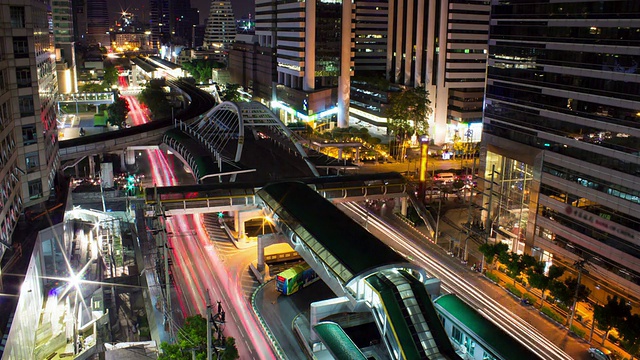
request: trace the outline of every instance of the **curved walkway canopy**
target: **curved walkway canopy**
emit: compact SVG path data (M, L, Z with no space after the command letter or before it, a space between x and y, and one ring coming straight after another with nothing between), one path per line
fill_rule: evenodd
M233 102L225 101L212 109L199 120L190 125L192 132L198 134L198 138L206 147L231 160L237 162L241 160L245 136L245 129L250 129L256 137L261 131L271 136L276 136L281 143L292 148L303 158L315 176L319 176L316 168L309 159L308 154L298 141L296 136L267 107L258 102Z

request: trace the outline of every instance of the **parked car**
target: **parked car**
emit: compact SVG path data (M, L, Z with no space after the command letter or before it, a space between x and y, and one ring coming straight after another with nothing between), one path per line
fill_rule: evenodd
M453 183L454 180L456 180L456 178L455 174L448 172L444 173L440 173L435 176L434 180L438 181L442 181L445 184L449 183Z
M592 347L587 350L592 359L593 358L599 360L613 360L614 358L611 351L603 347Z

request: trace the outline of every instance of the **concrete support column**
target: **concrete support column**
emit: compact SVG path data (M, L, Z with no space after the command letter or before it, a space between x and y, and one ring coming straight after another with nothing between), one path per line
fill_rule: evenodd
M342 148L338 148L338 159L341 160L342 160L343 150Z
M96 114L100 113L99 112L99 104L95 104L96 108Z
M359 163L360 161L359 154L360 156L360 147L356 147L356 152L355 159L356 163Z
M264 271L265 267L264 250L265 245L264 244L264 236L258 236L257 246L258 256L257 268L260 272Z
M79 172L79 165L77 164L74 165L75 177L78 178L80 177Z
M125 159L126 165L134 165L135 163L135 152L136 151L127 149L125 152L126 152L126 161Z
M345 128L349 126L349 114L350 92L351 64L351 47L352 43L351 30L352 1L342 1L342 8L341 41L340 72L338 87L338 102L337 125L341 128Z
M240 212L237 210L236 209L233 213L234 224L234 228L236 231L237 232L239 228L239 221L240 221L239 216Z
M93 178L95 175L95 162L94 157L95 156L91 155L89 157L88 155L89 163L89 178Z
M408 202L408 198L406 197L402 197L401 200L401 214L406 217L407 215Z
M305 32L305 49L304 70L303 91L309 91L314 90L315 86L315 65L316 29L316 1L307 1L305 4L305 21L306 25Z
M125 159L126 155L126 150L124 150L121 155L120 158L120 162L121 170L122 172L126 172L127 168L126 167Z

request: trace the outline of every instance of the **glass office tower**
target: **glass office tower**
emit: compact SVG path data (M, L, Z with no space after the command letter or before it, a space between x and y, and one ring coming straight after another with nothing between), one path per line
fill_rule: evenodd
M485 198L486 207L483 215L493 226L492 236L509 243L512 250L532 254L543 260L564 265L570 269L577 260L587 260L589 273L583 282L592 289L592 300L606 303L606 295L618 294L629 300L637 308L640 294L640 120L640 4L637 0L619 1L527 1L525 5L510 1L493 0L492 5L482 151L486 156L484 177L495 182L485 181L485 190L492 189L492 195Z

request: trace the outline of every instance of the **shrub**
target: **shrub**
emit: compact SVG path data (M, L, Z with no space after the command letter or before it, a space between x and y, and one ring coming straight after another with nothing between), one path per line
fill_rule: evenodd
M586 337L585 336L585 331L580 328L577 327L572 325L570 331L577 335L578 336L582 338Z
M484 275L490 280L496 283L499 283L499 279L498 275L496 275L490 272L486 272Z
M537 297L528 293L525 293L523 296L523 298L528 300L531 304L535 306L535 305L537 301Z
M506 284L506 288L509 292L518 297L522 297L522 292L515 286L511 284Z
M543 307L541 310L541 312L553 320L559 323L563 323L564 321L564 317L561 316L551 309L552 308L547 307Z

